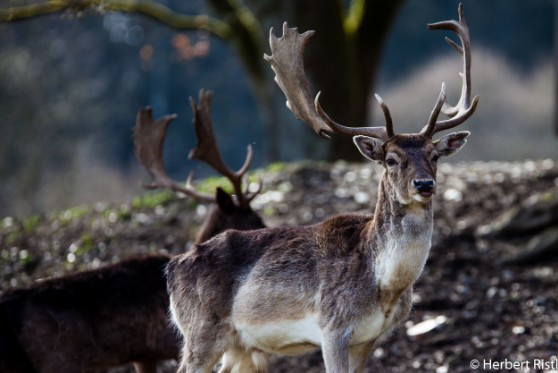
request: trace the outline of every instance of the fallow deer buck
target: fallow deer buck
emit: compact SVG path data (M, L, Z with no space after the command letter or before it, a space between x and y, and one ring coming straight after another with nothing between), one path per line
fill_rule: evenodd
M0 373L40 372L75 373L105 369L133 362L137 373L155 373L158 361L179 358L179 339L168 319L168 299L164 270L171 257L167 255L149 255L130 259L96 269L44 281L27 288L7 292L0 297ZM245 165L237 172L232 172L222 161L213 132L210 115L210 94L201 90L199 107L191 100L198 143L190 157L207 163L230 180L236 193L235 199L219 188L215 197L197 192L191 184L191 174L185 187L168 177L162 158L162 148L168 125L175 116L166 116L154 122L150 108L142 110L138 113L134 136L134 143L137 157L154 179L149 188L166 188L214 204L195 241L199 243L228 228L255 229L264 227L262 220L250 207L250 202L259 191L249 193L242 190L243 178L250 165L252 153L249 149Z
M411 305L412 286L421 273L429 252L433 227L432 197L436 191L436 163L439 157L451 155L465 144L469 132L457 132L433 141L434 133L458 126L474 113L477 103L477 96L471 102L470 65L470 42L461 5L458 22L449 21L428 25L432 29L446 29L457 32L463 46L450 42L463 56L464 64L462 93L458 106L447 106L444 85L426 127L416 134L395 134L387 106L378 98L385 115L386 127L348 128L333 122L321 108L317 99L313 105L303 67L302 54L312 30L302 34L284 24L282 37L278 39L270 32L271 56L266 56L276 74L276 80L287 97L287 104L296 116L309 124L322 136L338 133L352 136L357 147L366 157L381 164L384 170L380 183L377 204L373 215L339 215L316 225L265 229L250 232L228 231L172 259L168 266L168 282L172 317L185 338L179 372L184 373L209 373L221 357L220 373L266 372L268 355L297 355L321 348L327 373L362 372L368 355L379 337L386 334L408 315ZM448 120L437 120L440 111L450 116Z

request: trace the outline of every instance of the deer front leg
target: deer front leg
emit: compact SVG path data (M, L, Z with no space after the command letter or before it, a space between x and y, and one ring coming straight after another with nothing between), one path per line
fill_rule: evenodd
M367 359L374 346L375 341L364 343L355 346L351 346L349 350L350 366L349 373L359 373L363 372L367 361Z
M349 346L352 332L347 330L343 329L341 330L325 331L323 332L322 351L324 361L327 373L345 373L349 371Z

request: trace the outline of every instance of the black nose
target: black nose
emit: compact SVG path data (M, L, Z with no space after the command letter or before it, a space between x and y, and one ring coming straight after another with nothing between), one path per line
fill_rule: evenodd
M424 192L428 193L433 191L435 187L435 181L432 179L416 179L412 182L414 186L417 191L422 193Z

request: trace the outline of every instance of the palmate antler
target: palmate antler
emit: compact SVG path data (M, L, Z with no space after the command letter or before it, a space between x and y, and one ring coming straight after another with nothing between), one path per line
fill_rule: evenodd
M139 111L134 129L133 138L136 156L140 162L149 173L152 179L151 183L142 185L147 189L164 188L207 202L215 202L214 196L197 191L192 185L193 171L187 178L186 186L170 178L164 165L162 155L164 140L170 123L177 115L167 115L155 121L152 117L152 108L147 108ZM243 177L248 170L252 159L252 150L249 145L245 163L239 171L233 172L223 163L214 135L210 116L211 104L211 93L201 89L199 96L199 107L192 98L190 101L194 115L193 120L196 132L197 140L196 148L191 150L189 158L203 161L229 179L234 188L239 206L248 206L251 201L259 192L261 188L261 182L257 191L251 193L242 191Z
M286 21L283 25L283 36L279 38L275 36L273 27L270 31L269 39L272 55L264 54L264 59L269 62L276 75L275 80L287 98L287 106L299 120L303 121L310 125L319 136L329 139L333 133L353 136L362 135L379 138L385 141L394 135L391 118L387 107L378 95L376 95L386 119L386 127L362 127L356 128L343 126L332 120L324 111L319 103L320 92L313 101L309 83L304 70L303 55L305 47L309 39L315 31L307 31L300 35L296 28L289 28Z
M296 118L310 125L319 136L329 139L332 134L332 130L317 113L312 102L312 96L310 92L310 86L304 70L303 54L306 45L309 39L314 33L314 31L307 31L303 34L299 34L296 28L289 28L286 22L283 23L283 35L280 39L275 36L273 27L270 31L269 41L272 53L271 56L264 54L264 59L270 63L272 69L276 75L275 80L287 98L286 105L293 113Z
M211 92L200 90L199 97L199 106L191 97L190 101L194 117L194 123L196 134L198 141L196 147L189 152L189 159L194 159L202 161L206 163L229 180L233 187L240 206L247 206L251 201L259 192L261 188L261 182L259 185L258 190L252 193L242 191L243 179L251 164L253 154L251 145L247 145L247 153L245 161L242 167L237 171L232 171L224 162L220 154L216 139L215 138L211 118Z
M333 133L350 136L363 135L380 139L386 141L395 136L391 116L388 108L378 94L374 95L384 114L386 124L382 127L347 127L335 122L325 112L319 103L320 91L312 103L309 83L304 70L303 57L304 49L309 39L315 31L307 31L300 35L296 28L289 28L286 21L283 25L283 36L279 38L275 36L273 27L270 31L269 39L272 55L264 55L264 59L269 62L276 75L275 80L287 98L287 105L297 118L309 124L317 134L325 138L330 138ZM445 83L442 84L442 89L428 123L419 134L429 137L440 131L454 127L462 123L475 112L478 101L478 96L471 101L471 77L470 73L471 59L469 32L463 14L463 7L460 3L459 10L459 21L447 21L428 25L430 29L444 29L451 30L457 33L462 43L462 47L448 39L449 44L463 55L464 66L462 75L463 79L461 98L456 106L451 106L446 103ZM437 120L440 111L447 115L451 118L443 121Z
M133 138L134 148L136 156L145 169L149 172L152 182L148 184L142 183L143 187L148 189L167 188L175 192L190 196L205 202L214 202L214 197L209 195L203 194L195 190L191 183L191 177L188 178L186 185L183 185L170 177L163 162L163 145L170 122L178 116L174 115L167 115L155 121L152 116L152 109L148 107L139 111L137 115L136 124L133 131Z

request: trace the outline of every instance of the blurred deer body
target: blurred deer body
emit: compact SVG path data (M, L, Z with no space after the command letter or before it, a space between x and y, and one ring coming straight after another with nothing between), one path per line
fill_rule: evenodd
M312 226L265 229L254 231L227 231L172 259L169 264L167 280L172 318L185 338L179 373L209 373L221 358L220 373L267 372L267 359L270 354L297 355L321 348L327 373L362 372L367 358L377 339L395 327L410 311L413 285L421 273L429 252L433 227L432 197L436 192L436 171L438 158L453 154L463 147L470 132L456 132L434 140L434 133L460 125L475 111L478 98L470 98L470 44L461 5L459 21L441 22L430 27L454 30L462 41L462 47L452 44L464 57L462 97L456 107L447 106L444 85L427 125L417 134L395 134L388 107L378 98L386 120L385 127L351 128L335 123L321 108L318 95L313 103L303 68L302 52L312 32L300 33L284 25L282 38L276 38L271 29L270 42L273 55L265 57L277 75L275 79L287 98L287 105L299 119L305 120L322 138L335 134L350 135L359 151L367 158L382 165L384 169L380 182L377 203L373 215L341 215ZM437 119L441 111L451 119L441 121Z
M131 259L97 269L40 282L29 288L11 291L2 296L0 305L20 346L34 368L28 371L47 372L80 372L104 369L130 362L149 365L151 359L160 360L176 358L178 352L179 340L167 321L166 305L169 299L165 290L164 268L171 256L155 255ZM16 364L7 364L12 356L2 356L2 372L19 372Z
M165 268L170 259L169 255L150 255L126 260L100 268L40 282L26 289L10 291L0 297L0 373L40 372L75 373L105 369L133 362L137 373L155 373L158 361L179 358L180 337L168 319L169 299L166 287ZM215 197L196 192L189 181L185 188L167 178L168 185L157 184L166 172L162 160L162 146L168 123L174 116L168 116L156 122L152 120L150 109L138 113L134 142L140 161L153 175L154 182L150 187L167 187L208 202L214 202L204 224L196 239L199 243L228 228L255 229L264 227L262 219L248 206L255 193L243 195L235 199L221 189L217 189ZM204 146L208 156L218 157L219 153L208 117L200 118L196 112L208 109L210 94L201 92L202 106L198 107L192 102L197 127L202 126L206 132L198 135L198 146ZM230 182L241 184L242 176ZM249 168L248 158L243 173Z

